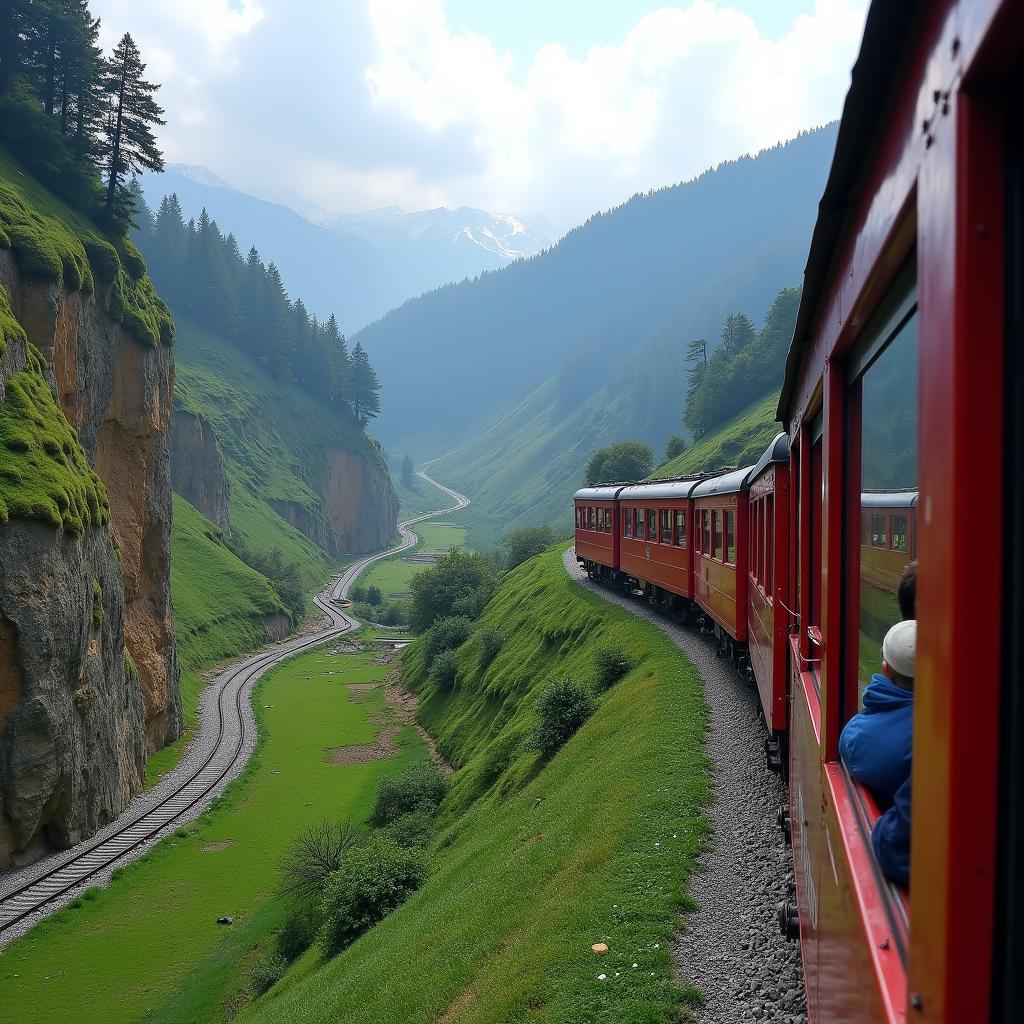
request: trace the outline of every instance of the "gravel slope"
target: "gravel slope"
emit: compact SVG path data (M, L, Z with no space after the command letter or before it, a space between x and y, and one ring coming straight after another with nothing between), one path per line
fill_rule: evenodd
M701 1024L761 1021L783 1024L803 1024L806 1020L802 968L798 944L783 940L776 921L776 904L785 899L792 882L792 860L776 822L777 809L786 799L784 782L765 768L764 744L765 729L759 718L756 689L739 678L729 662L716 658L714 642L665 618L646 605L591 582L576 562L572 547L563 556L567 571L582 586L658 626L687 656L701 673L710 719L706 750L714 765L714 797L706 812L713 829L712 847L701 857L702 873L693 878L690 890L700 909L686 915L674 950L679 977L697 986L706 1000L695 1016Z

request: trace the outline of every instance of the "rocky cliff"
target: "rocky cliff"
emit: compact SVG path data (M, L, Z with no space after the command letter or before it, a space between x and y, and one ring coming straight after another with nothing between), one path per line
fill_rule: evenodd
M142 783L146 754L176 738L182 729L179 678L170 599L170 532L171 510L169 431L174 370L171 319L145 275L145 263L127 242L119 250L27 182L0 181L0 870L85 838L121 812Z
M171 483L173 491L183 497L207 518L226 532L230 532L230 523L228 502L230 489L222 449L213 426L206 418L176 403L172 423L171 446Z

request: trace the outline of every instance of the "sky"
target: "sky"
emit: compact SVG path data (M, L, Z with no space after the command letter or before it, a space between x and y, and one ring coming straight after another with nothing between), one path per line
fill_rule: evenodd
M643 191L685 180L724 160L757 150L839 117L863 26L868 0L684 0L668 4L639 0L215 0L92 0L91 10L102 19L101 41L108 51L125 30L138 42L168 122L158 135L167 161L203 165L239 189L296 206L349 212L396 205L408 210L464 206L544 218L563 229Z

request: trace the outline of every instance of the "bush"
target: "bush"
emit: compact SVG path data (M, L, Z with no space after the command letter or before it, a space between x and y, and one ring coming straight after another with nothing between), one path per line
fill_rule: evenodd
M478 618L494 591L496 582L494 568L485 555L453 548L435 563L414 575L409 585L412 596L410 604L410 622L413 629L423 632L438 620L451 617Z
M415 766L400 774L381 779L371 817L374 825L385 826L412 812L421 811L431 814L436 810L450 789L450 779L431 763Z
M404 610L399 602L390 602L385 605L379 617L380 623L387 626L396 626L404 624L405 618Z
M434 815L432 810L420 809L403 815L389 825L386 830L387 834L400 846L404 848L424 848L429 842L434 826Z
M623 648L613 645L598 648L595 657L596 677L598 689L603 691L609 688L620 679L627 675L636 665L633 659Z
M510 570L525 562L530 558L543 552L554 543L554 534L550 527L546 526L523 528L504 537L502 544L505 550L505 567Z
M444 650L434 659L431 670L431 676L443 689L453 689L456 684L459 666L457 656L453 650Z
M343 950L364 932L386 916L422 884L426 871L422 854L419 850L400 847L389 835L378 833L364 846L354 851L339 871L332 875L326 886L322 903L323 919L320 935L326 954L332 956Z
M287 918L277 934L276 949L279 956L289 963L297 959L314 943L321 924L319 910L309 906L304 906L297 909Z
M462 645L472 633L472 622L466 617L453 617L439 620L432 625L423 636L421 641L423 649L424 665L430 671L436 657L445 651L453 651Z
M279 863L283 875L282 884L283 891L300 899L318 899L329 876L340 868L346 855L366 841L364 833L348 824L332 822L327 818L309 827L296 837Z
M548 684L542 691L537 707L539 718L529 745L546 757L552 756L584 723L595 710L591 692L568 677Z
M366 601L371 605L375 607L380 606L382 602L382 594L380 588L375 585L370 585L366 591Z
M281 979L288 969L288 962L277 953L270 953L262 960L256 963L251 970L251 982L255 994L259 995L265 992Z
M479 635L479 667L482 672L494 661L503 644L502 634L496 629L491 626L482 630Z
M366 601L366 587L360 584L356 584L351 587L348 594L349 598L354 603Z

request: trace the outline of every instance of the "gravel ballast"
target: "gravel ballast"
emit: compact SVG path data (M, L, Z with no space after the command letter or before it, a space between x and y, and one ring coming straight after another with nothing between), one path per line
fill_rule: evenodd
M715 657L715 642L673 622L640 601L592 582L578 565L572 547L563 556L567 571L580 585L659 627L686 655L700 672L709 713L706 751L713 764L713 800L705 812L713 828L710 848L701 856L701 872L691 879L690 892L700 909L686 915L674 951L679 978L698 987L705 1001L694 1013L700 1024L765 1021L774 1024L803 1024L806 1020L803 978L799 944L783 939L777 923L776 905L787 898L793 879L791 855L776 821L777 810L787 799L782 778L766 769L764 748L765 728L759 717L757 690L741 679L729 661Z

